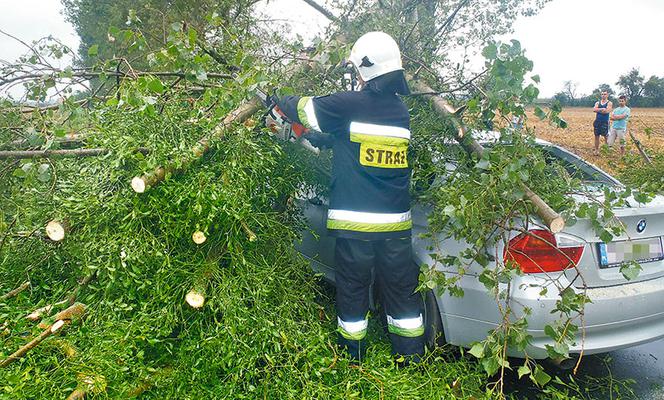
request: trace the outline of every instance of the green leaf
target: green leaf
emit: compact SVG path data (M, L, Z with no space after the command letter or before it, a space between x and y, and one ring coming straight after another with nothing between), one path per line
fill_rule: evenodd
M540 76L538 75L533 75L531 78L534 82L539 83L540 83Z
M551 380L551 376L549 375L538 365L538 367L537 365L533 374L531 374L531 378L534 382L540 386L544 386L545 385Z
M536 106L534 109L534 114L541 120L547 119L546 118L546 114L541 108Z
M620 269L621 274L628 280L633 280L637 278L642 270L642 268L640 264L636 262L632 262L622 265Z
M164 92L165 88L162 83L158 78L155 78L150 80L147 84L147 88L153 92L156 93L160 94Z
M98 46L99 45L95 44L91 46L90 46L88 50L88 56L92 57L96 57L98 54Z
M520 379L525 375L527 375L531 373L531 371L528 365L526 363L518 368L518 378Z
M54 129L54 136L59 137L63 137L66 135L66 131L64 128L60 127Z
M491 168L491 164L490 161L486 159L482 159L476 164L476 168L484 170L487 170Z
M492 43L491 43L483 49L482 54L486 59L491 60L495 59L497 56L497 49L498 51L496 44Z
M477 358L482 358L484 354L484 344L480 343L477 343L473 345L469 351L469 353L476 357Z

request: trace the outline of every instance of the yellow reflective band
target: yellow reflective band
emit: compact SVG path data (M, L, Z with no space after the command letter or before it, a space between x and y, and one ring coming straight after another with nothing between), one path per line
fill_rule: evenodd
M416 337L420 336L424 334L424 329L422 316L421 314L415 318L395 319L388 315L387 314L388 331L394 334L405 337Z
M327 229L344 230L363 232L394 232L412 229L412 220L390 223L375 223L357 222L329 219L327 219Z
M394 137L406 139L410 139L410 131L405 128L395 126L374 124L357 122L351 122L350 127L350 132L366 135Z
M308 128L320 131L320 128L315 114L313 101L313 97L301 97L298 102L297 109L298 117L304 126Z
M368 322L366 319L358 321L352 322L343 321L342 319L338 317L338 327L337 331L345 338L351 340L360 340L365 337L367 332Z
M369 143L361 143L360 148L359 163L364 166L382 168L408 168L407 152L408 146L406 145L393 146Z
M393 146L408 145L410 139L401 138L397 137L385 136L372 135L350 132L350 138L351 142L383 145L389 145Z

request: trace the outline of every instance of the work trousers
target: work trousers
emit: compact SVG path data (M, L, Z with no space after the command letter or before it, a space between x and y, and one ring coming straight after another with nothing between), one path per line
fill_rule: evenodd
M372 269L375 269L375 282L386 317L393 354L411 356L423 354L424 348L423 302L421 294L415 292L418 282L418 268L412 261L411 237L400 239L390 239L370 241L338 238L336 242L335 254L336 272L336 305L339 329L339 342L354 359L363 359L365 351L365 339L370 297L370 287L372 279Z

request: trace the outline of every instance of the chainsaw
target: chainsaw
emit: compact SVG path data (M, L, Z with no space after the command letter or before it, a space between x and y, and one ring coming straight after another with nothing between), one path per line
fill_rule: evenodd
M277 105L275 97L267 94L259 89L255 89L256 95L262 102L267 109L266 122L267 127L280 139L285 141L298 142L305 148L317 155L320 153L320 149L312 144L304 135L311 131L300 124L290 120Z

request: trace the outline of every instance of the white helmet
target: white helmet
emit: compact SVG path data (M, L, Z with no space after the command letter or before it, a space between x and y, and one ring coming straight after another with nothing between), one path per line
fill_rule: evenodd
M353 46L350 55L349 60L357 69L361 77L365 82L382 75L399 70L403 70L400 52L399 48L395 40L389 35L380 31L373 31L365 34L358 39Z

